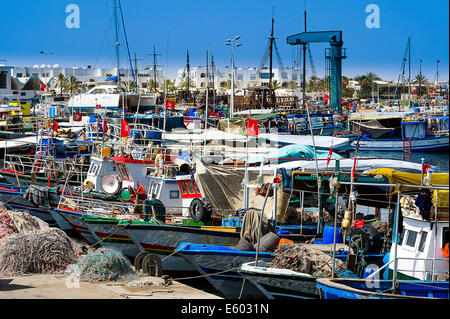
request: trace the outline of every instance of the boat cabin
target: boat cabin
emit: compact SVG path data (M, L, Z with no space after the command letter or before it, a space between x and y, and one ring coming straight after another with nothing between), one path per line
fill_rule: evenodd
M404 279L435 280L446 280L449 270L449 262L448 257L444 257L443 253L445 245L449 243L448 200L447 196L446 207L431 208L436 211L436 217L431 220L426 220L416 211L402 209L403 213L403 230L400 234L398 244L394 239L389 257L389 261L393 261L394 257L393 253L395 244L397 248L397 254L398 264L397 268L398 272L397 279ZM392 272L394 268L394 263L389 264L389 278L392 278Z

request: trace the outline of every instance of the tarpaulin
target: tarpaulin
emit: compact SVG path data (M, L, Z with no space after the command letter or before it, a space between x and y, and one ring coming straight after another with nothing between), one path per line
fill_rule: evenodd
M387 168L381 168L369 171L368 170L367 174L376 175L382 175L388 178L390 184L416 185L421 185L421 178L422 174L418 174L405 172L400 172L396 170ZM449 185L449 173L432 173L429 185ZM418 188L402 188L402 191L407 191L418 190ZM397 191L393 189L394 193Z

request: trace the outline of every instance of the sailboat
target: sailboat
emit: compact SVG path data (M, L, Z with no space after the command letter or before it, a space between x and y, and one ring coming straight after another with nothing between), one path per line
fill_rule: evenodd
M121 80L119 54L119 31L118 8L123 22L122 10L120 0L114 0L114 14L116 57L116 62L115 75L104 80L104 82L99 82L86 93L77 94L71 97L68 102L68 110L86 113L90 113L98 109L116 111L125 110L129 112L136 112L138 109L142 112L155 108L157 104L157 93L137 94L133 92L128 92L121 86ZM122 23L127 48L128 50L128 41L126 37L126 32L124 24ZM130 66L133 78L134 80L136 76L130 62Z

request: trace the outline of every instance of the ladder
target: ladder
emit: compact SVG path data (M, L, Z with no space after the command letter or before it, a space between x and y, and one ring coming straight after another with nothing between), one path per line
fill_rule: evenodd
M411 159L412 148L411 145L411 138L407 139L403 139L403 158L404 162L406 160L410 161Z

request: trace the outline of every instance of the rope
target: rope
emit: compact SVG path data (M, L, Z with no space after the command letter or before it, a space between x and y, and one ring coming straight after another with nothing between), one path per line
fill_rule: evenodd
M88 249L93 247L96 246L96 245L110 237L123 230L123 227L122 227L118 225L117 227L119 228L118 230L112 233L106 237L95 243L87 247Z
M238 266L227 270L221 271L215 273L207 274L203 275L195 276L180 278L176 278L173 280L179 281L181 280L194 279L207 277L219 274L229 272L236 270L240 268L240 266Z

